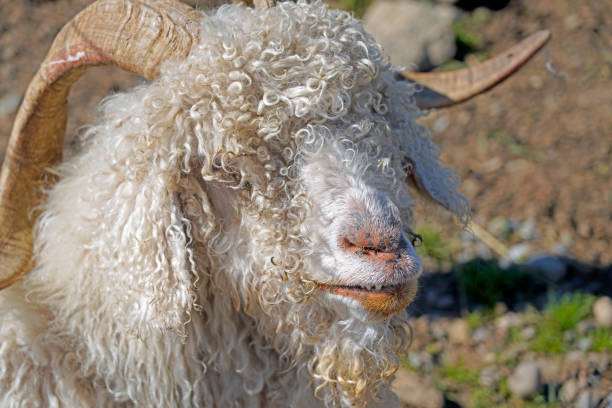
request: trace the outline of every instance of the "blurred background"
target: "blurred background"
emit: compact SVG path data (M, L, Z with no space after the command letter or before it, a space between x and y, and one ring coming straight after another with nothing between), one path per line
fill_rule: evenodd
M424 243L418 250L426 265L418 300L410 307L415 342L404 357L394 388L407 407L612 407L612 78L612 2L605 0L371 0L338 0L329 4L355 12L390 54L393 64L421 71L458 69L499 53L531 33L544 28L553 31L550 44L514 76L492 90L458 106L430 113L422 122L429 127L447 165L456 169L463 181L462 190L473 206L473 222L466 230L449 215L425 202L418 203L416 231L422 235ZM4 153L13 120L27 86L60 27L91 0L0 0L0 156ZM125 90L141 80L113 68L96 68L87 73L71 91L67 145L81 126L91 121L104 95ZM206 0L189 0L193 6L206 10Z

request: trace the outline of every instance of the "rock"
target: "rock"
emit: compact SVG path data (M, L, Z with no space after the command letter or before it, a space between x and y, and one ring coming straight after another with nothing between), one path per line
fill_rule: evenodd
M529 258L524 264L532 274L541 276L549 282L556 283L562 280L566 273L567 267L565 263L557 257L548 255L536 255L536 256Z
M536 362L540 370L541 376L541 381L545 384L555 382L557 379L561 370L561 363L559 360L552 358L537 358Z
M404 369L399 369L392 384L392 389L397 395L401 402L415 408L442 408L444 405L444 398L441 392L436 389L430 382L424 380L418 375Z
M435 121L432 127L432 130L436 133L440 134L442 133L449 127L450 123L450 117L447 115L443 115Z
M577 399L576 404L576 408L595 408L599 405L600 398L597 393L591 390L586 390L581 392Z
M428 70L449 60L454 56L456 50L455 39L451 26L459 14L454 7L447 5L434 5L423 2L411 1L394 1L384 0L375 2L369 7L363 19L365 27L382 45L386 53L390 54L392 65L402 66L420 71ZM409 48L405 45L409 43Z
M491 335L489 330L483 327L482 327L475 329L471 336L473 340L479 343L484 341Z
M568 379L562 386L560 392L560 398L562 402L567 403L572 402L578 393L579 389L577 381L574 379Z
M534 395L540 390L542 385L541 378L541 372L537 363L533 362L522 362L517 367L513 373L508 379L508 386L512 394L521 398L527 398Z
M518 313L511 312L497 318L495 321L495 325L498 329L503 330L508 329L511 327L515 327L523 325L523 318Z
M466 321L462 319L456 319L449 325L448 332L449 341L453 344L465 345L470 343L471 339L471 332L468 325Z
M537 235L536 220L533 218L529 218L522 222L518 230L519 235L522 239L526 240L530 240L536 238L538 234Z
M585 336L589 334L589 333L596 328L594 321L590 319L589 319L582 321L577 324L577 330L580 335Z
M526 341L530 340L534 338L536 334L536 332L535 328L531 326L527 326L522 330L521 335L523 340Z
M579 340L577 345L578 349L584 352L588 351L592 344L592 340L590 338L586 337L584 337Z
M480 373L479 378L479 383L484 387L492 387L496 385L500 377L497 367L493 366L488 366L483 369Z
M593 312L596 324L600 326L608 327L612 327L612 299L606 296L605 296L598 299L595 303L593 307Z
M14 93L9 93L0 99L0 116L7 116L13 114L18 108L21 101L21 95Z
M612 393L609 393L604 400L601 406L601 408L612 408Z
M507 258L510 262L515 263L519 263L523 261L528 255L531 251L532 247L530 243L525 242L514 245L508 249L508 253Z
M430 328L431 333L433 337L437 340L445 340L446 336L446 332L443 326L440 321L435 321L431 323Z

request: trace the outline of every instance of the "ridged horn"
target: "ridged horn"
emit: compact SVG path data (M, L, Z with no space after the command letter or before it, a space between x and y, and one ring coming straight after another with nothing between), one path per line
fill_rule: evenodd
M56 37L48 54L28 88L14 124L0 176L0 290L19 280L32 266L32 229L37 217L36 209L44 200L44 189L56 180L47 170L61 160L67 113L67 97L70 87L90 66L115 65L149 79L156 78L163 61L186 58L193 44L197 43L199 14L189 6L177 0L99 0L91 5L66 24Z
M472 67L449 72L417 73L406 71L399 74L405 79L419 84L424 88L415 95L416 103L420 108L424 109L448 106L464 101L492 87L513 73L523 65L550 39L551 33L547 30L541 30L531 35L504 52Z

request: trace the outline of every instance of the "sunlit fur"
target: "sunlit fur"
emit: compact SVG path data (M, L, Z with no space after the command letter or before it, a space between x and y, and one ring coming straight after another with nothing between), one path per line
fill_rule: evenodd
M413 86L397 82L378 45L349 13L328 9L323 3L287 3L259 12L237 5L225 6L209 16L202 15L200 44L185 61L165 64L159 80L106 100L99 122L85 132L82 152L56 169L63 176L50 190L36 228L35 267L21 282L0 293L0 407L15 406L254 406L392 406L398 402L388 387L398 361L409 340L405 311L391 317L368 313L358 301L317 290L317 283L381 280L381 272L345 254L336 243L344 223L356 212L381 228L410 228L412 203L405 180L409 171L418 171L431 197L464 218L468 210L452 172L442 167L427 130L414 122L420 114L412 102ZM420 263L410 246L409 267L398 275L398 281L418 276Z

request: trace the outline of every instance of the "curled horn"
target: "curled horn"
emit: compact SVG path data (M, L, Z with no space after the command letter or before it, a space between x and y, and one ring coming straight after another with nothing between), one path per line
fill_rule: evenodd
M420 84L424 88L415 95L417 106L423 109L449 106L466 100L490 88L510 75L527 62L550 38L550 30L541 30L529 36L519 43L502 53L474 66L451 72L415 73L406 71L401 73L399 78Z
M37 215L34 210L44 201L44 189L56 180L48 170L61 160L67 113L67 97L70 87L90 66L115 65L149 79L155 78L159 73L159 67L165 60L185 58L193 45L197 42L199 14L189 6L176 0L99 0L91 5L66 24L56 37L46 58L29 86L14 123L0 177L0 290L19 280L32 266L32 230Z

